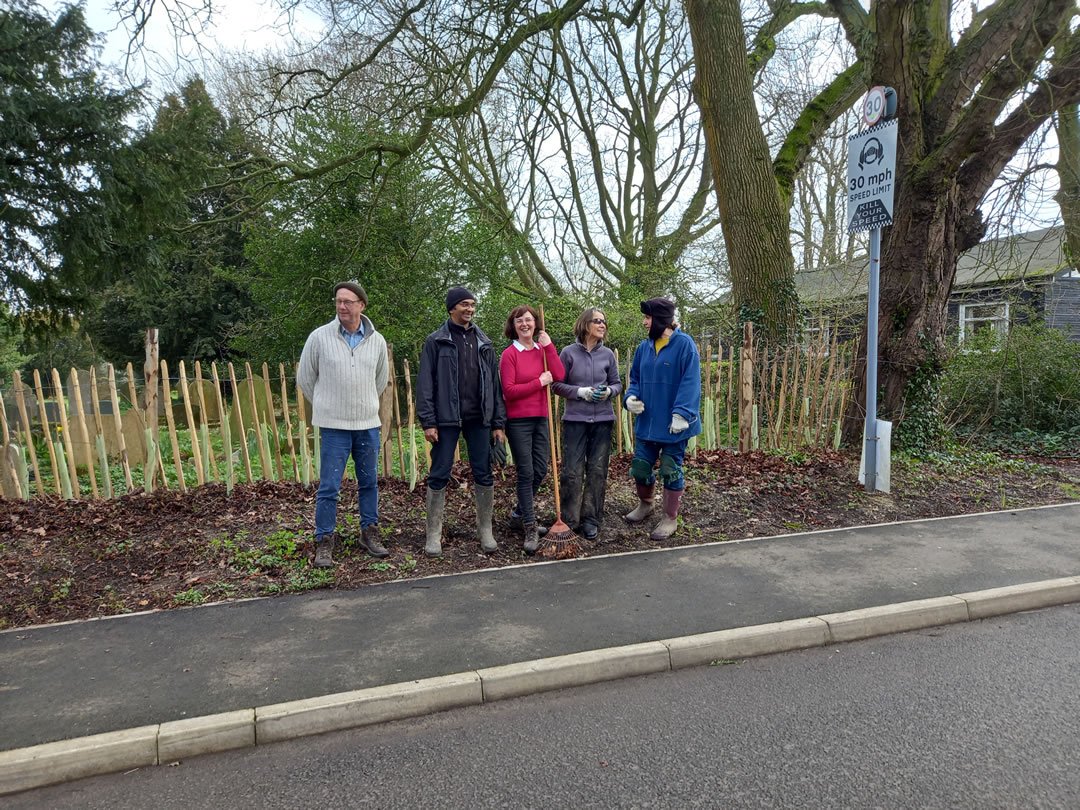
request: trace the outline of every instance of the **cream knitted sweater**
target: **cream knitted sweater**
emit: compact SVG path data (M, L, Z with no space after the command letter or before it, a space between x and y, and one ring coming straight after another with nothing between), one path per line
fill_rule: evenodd
M364 338L354 350L341 334L341 324L337 318L313 331L308 337L302 352L297 373L297 384L312 404L312 424L321 427L349 430L364 430L380 426L379 407L380 397L388 382L388 362L386 342L367 317L362 315Z

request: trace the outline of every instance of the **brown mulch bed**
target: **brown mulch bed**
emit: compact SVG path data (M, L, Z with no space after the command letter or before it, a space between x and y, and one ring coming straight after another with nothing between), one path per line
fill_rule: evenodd
M448 499L442 559L424 557L424 491L397 480L380 481L381 522L390 557L375 561L356 546L355 482L346 482L338 517L345 545L334 554L338 564L329 572L310 567L315 491L297 484L264 482L236 486L230 496L223 485L210 484L182 494L168 490L98 501L41 500L0 502L0 629L322 588L352 589L379 582L530 562L520 549L521 538L506 525L514 499L513 469L500 472L497 482L496 533L501 548L492 556L481 554L476 539L468 468L459 466ZM636 503L628 476L629 455L612 458L605 522L597 542L583 544L587 556L1046 504L1080 499L1080 459L1039 459L1040 467L1014 461L989 466L894 463L891 494L867 495L856 482L858 458L846 453L820 452L798 457L708 450L689 460L681 529L666 542L651 541L648 527L630 527L619 517ZM539 503L541 516L554 517L550 486L546 483Z

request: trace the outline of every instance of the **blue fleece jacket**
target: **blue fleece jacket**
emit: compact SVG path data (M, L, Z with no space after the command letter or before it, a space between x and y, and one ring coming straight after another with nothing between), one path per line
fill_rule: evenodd
M675 329L668 342L657 355L654 342L646 338L636 349L632 363L626 397L635 396L645 403L645 411L635 420L634 431L636 438L657 442L670 443L687 439L702 432L700 416L701 383L700 362L697 347L693 339L679 329ZM671 418L677 412L689 422L689 428L679 433L669 433Z

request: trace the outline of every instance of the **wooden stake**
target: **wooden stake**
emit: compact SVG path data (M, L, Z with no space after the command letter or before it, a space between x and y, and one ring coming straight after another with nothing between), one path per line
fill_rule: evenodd
M253 429L261 468L261 475L263 480L271 480L272 476L271 465L267 450L262 440L261 422L257 407L255 386L250 362L245 362L245 369L247 376L247 386L252 407L252 423L251 428Z
M73 366L69 375L72 383L73 391L73 408L75 415L75 420L78 426L80 439L87 448L88 470L91 486L92 496L95 500L100 498L99 490L97 485L95 467L93 459L94 457L85 418L77 370Z
M383 410L383 401L385 396L387 406L392 412L393 400L393 364L392 343L387 343L388 373L387 387L378 398L380 422L380 449L379 453L381 460L383 476L387 478L392 476L393 456L393 428L394 424L393 413L390 413L384 431L381 421Z
M233 395L233 407L237 417L237 421L240 434L240 444L241 452L245 467L246 479L248 483L253 483L253 476L250 457L247 446L247 436L239 401L239 386L238 386L233 363L229 362L228 366Z
M134 486L126 443L123 431L123 427L119 401L115 378L115 371L113 365L108 364L108 382L115 426L118 437L118 444L120 449L121 461L124 474L126 487L128 492L134 491Z
M628 443L628 452L635 452L635 437L634 416L627 410L627 424L626 439ZM627 387L629 387L630 381L630 373L632 366L634 352L630 352L627 360L626 373ZM625 389L622 396L625 395Z
M188 388L188 383L184 361L180 360L178 365L180 389L192 447L192 458L196 471L197 484L201 486L206 483L199 440L199 435L195 423Z
M798 402L798 420L795 433L793 447L798 448L803 440L807 410L805 403L808 398L812 363L812 360L808 352L806 359L806 372L803 378L803 382L799 399L793 402L793 406Z
M752 448L753 395L753 325L750 321L744 324L742 348L740 354L739 426L739 452L749 452Z
M622 395L615 397L614 407L615 411L616 431L615 442L616 452L620 453L624 451L624 446L622 424ZM620 368L619 350L615 348L614 353L616 368Z
M308 417L303 408L303 393L300 389L300 384L297 380L296 387L296 414L300 421L300 439L302 452L301 457L307 459L307 463L302 465L306 468L300 471L306 486L311 483L312 474L311 449L308 445ZM299 380L297 373L297 364L293 363L293 374L295 379Z
M169 383L169 374L166 360L162 359L160 363L163 401L174 464L177 477L179 490L184 494L187 490L179 448L170 388ZM163 478L163 485L167 487L167 481Z
M6 464L7 454L7 448L10 443L10 430L6 413L6 405L3 399L2 392L0 390L0 434L2 434L2 441L0 445L3 448L1 452Z
M393 401L393 410L392 419L396 432L398 446L399 476L405 481L406 474L401 415L400 411L398 387L392 351L392 347L388 345L388 360L390 371L390 383L392 387Z
M732 419L733 385L733 379L735 363L735 347L730 345L728 353L728 363L726 409L727 431L727 446L732 447L733 424Z
M411 384L411 376L408 361L403 359L403 369L406 385L407 408L408 418L408 433L410 441L409 460L409 474L410 492L415 489L418 478L418 457L415 432L415 410Z
M773 436L771 445L779 450L783 445L783 427L786 414L785 410L787 390L788 367L790 352L790 346L785 348L782 368L778 407L775 420L771 426Z
M103 486L106 498L113 498L111 475L107 452L105 448L103 421L100 409L100 397L97 383L95 366L90 367L90 383L93 413L96 433L95 442L98 446L100 463L103 476Z
M145 410L147 427L150 427L152 418L154 427L158 425L157 408L159 360L159 330L155 328L147 328L145 340L144 383Z
M24 386L22 382L20 372L16 370L13 374L13 379L16 404L28 448L34 474L36 487L39 495L44 497L45 493L31 431L31 427L24 396Z
M267 401L267 407L269 418L269 426L275 458L277 474L278 480L284 480L284 471L277 426L277 421L273 402L272 391L269 381L269 372L267 363L263 362L262 367L265 393Z
M151 431L155 450L153 462L151 466L150 488L146 491L152 491L154 475L154 470L161 475L163 482L165 481L165 472L158 439L158 432L159 424L156 412L157 395L156 390L156 380L158 373L155 368L154 375L155 381L154 385L155 389L151 394L147 394L145 390L148 380L144 376L144 399L152 396L154 404L153 414L145 407L140 411L145 430ZM132 406L138 410L139 406L135 382L135 377L132 364L128 361L126 369Z
M718 334L718 364L714 388L711 392L713 403L713 446L715 450L720 448L719 436L720 424L720 407L719 399L721 390L723 351L722 339Z
M818 446L823 434L827 442L828 432L830 425L829 413L831 409L832 397L832 387L836 358L835 346L832 346L823 389L815 416L815 425L813 445Z
M66 456L67 464L73 495L77 498L81 496L70 430L64 393L61 378L57 368L52 368L52 377L59 409L62 436L61 437Z
M232 448L230 430L228 424L228 414L226 410L216 366L216 362L211 362L211 368L212 376L219 416L219 425L221 430L223 442L227 492L230 492L235 482L235 473L232 458Z
M206 460L210 474L215 482L220 480L215 457L209 435L209 429L208 412L203 383L203 379L200 361L195 361L195 378L200 404L200 435L205 441ZM221 406L219 400L219 420L221 417Z
M301 479L293 437L285 371L284 364L279 362L280 382L282 407L289 451L293 473L293 477L298 483Z
M54 441L47 415L40 374L38 370L34 368L33 375L37 403L42 424L46 439L54 485L58 494L62 493L58 462L54 448Z

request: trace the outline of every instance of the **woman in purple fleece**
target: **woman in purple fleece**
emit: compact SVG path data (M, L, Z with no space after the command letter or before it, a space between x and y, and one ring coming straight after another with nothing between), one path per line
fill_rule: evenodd
M608 328L604 312L591 306L579 316L574 327L576 342L565 347L559 355L566 373L562 381L553 383L553 391L567 400L563 418L563 466L559 477L563 520L588 540L596 540L603 517L606 482L615 415L611 400L622 392L622 386L614 353L602 344Z

